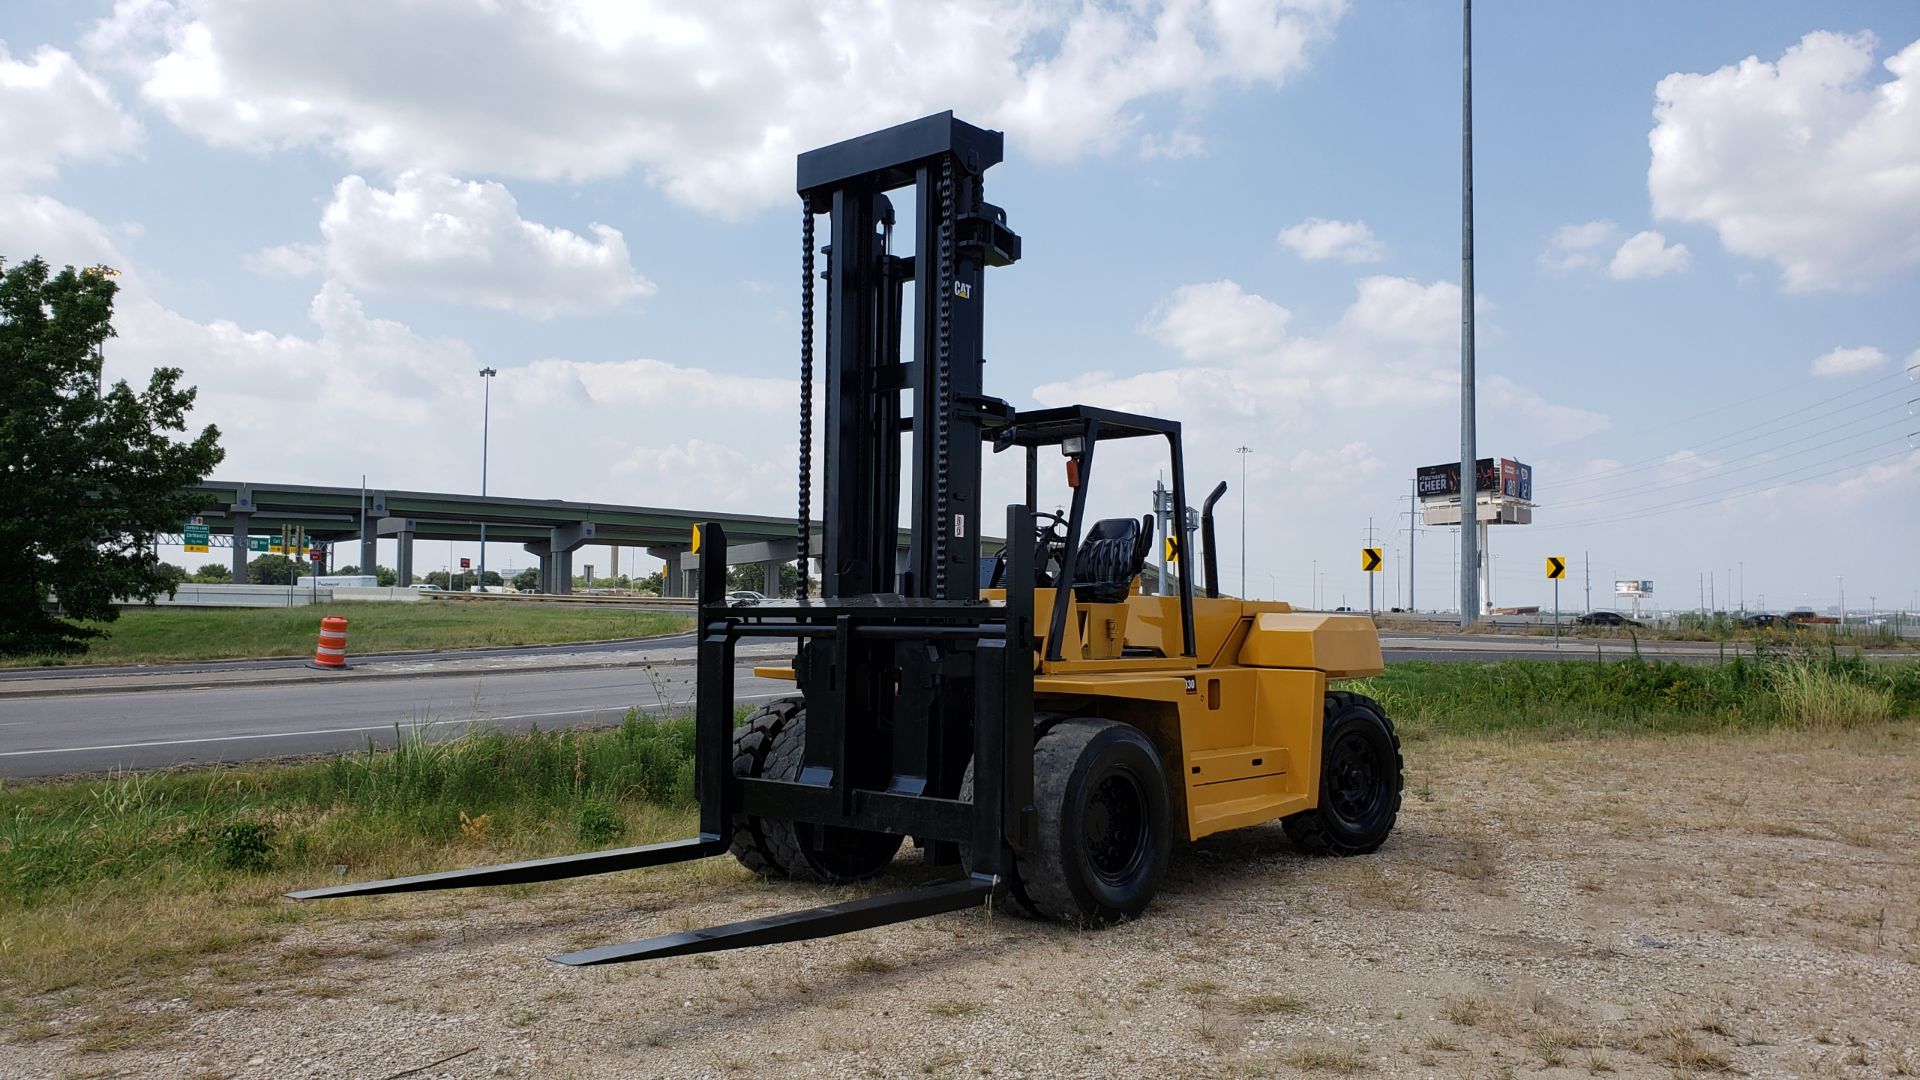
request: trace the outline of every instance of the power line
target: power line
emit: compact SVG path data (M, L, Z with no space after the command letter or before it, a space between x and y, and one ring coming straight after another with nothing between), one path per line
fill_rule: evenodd
M1851 451L1838 457L1812 463L1760 481L1749 486L1738 485L1734 488L1668 504L1645 508L1631 513L1534 526L1536 532L1601 524L1616 524L1707 505L1723 500L1790 487L1892 459L1917 453L1904 447L1879 457L1848 463L1824 472L1781 483L1783 477L1855 456L1861 452L1879 448L1870 447Z
M1904 419L1896 418L1869 428L1783 454L1773 454L1777 448L1819 437L1822 431L1712 464L1711 469L1689 477L1676 478L1665 482L1639 487L1624 495L1598 494L1560 502L1539 504L1541 508L1561 509L1602 503L1621 498L1631 499L1647 493L1686 487L1731 474L1780 462L1879 432L1904 426ZM1724 467L1734 462L1745 461L1752 458L1764 459L1731 468ZM1863 420L1874 418L1870 416L1859 418Z
M1783 427L1789 430L1811 422L1846 412L1874 402L1869 398L1787 424L1782 423L1789 418L1866 390L1872 390L1889 379L1899 377L1901 373L1896 372L1869 383L1820 400L1783 414L1754 421L1733 432L1693 446L1686 446L1654 456L1582 476L1571 477L1556 483L1562 488L1600 482L1658 466L1677 454L1690 451L1696 453L1725 449L1777 434ZM1755 428L1762 430L1738 439L1732 437Z

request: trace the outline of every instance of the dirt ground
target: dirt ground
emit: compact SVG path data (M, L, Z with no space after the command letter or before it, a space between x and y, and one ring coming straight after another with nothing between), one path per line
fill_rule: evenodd
M1395 835L1375 857L1320 861L1295 854L1277 827L1254 828L1179 851L1159 900L1140 922L1087 933L976 910L814 943L610 968L572 970L545 961L547 954L853 896L855 892L758 885L727 861L531 890L358 901L310 917L285 939L199 977L190 996L151 1002L155 1012L183 1011L153 1050L85 1052L86 1008L68 1010L36 1042L0 1044L0 1073L10 1076L435 1077L862 1076L1160 1077L1364 1074L1387 1076L1920 1076L1920 742L1911 726L1857 735L1426 743L1410 746L1407 800ZM917 880L914 864L901 862L892 883Z

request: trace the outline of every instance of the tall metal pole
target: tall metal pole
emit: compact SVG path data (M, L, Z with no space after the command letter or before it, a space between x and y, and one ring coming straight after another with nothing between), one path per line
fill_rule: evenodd
M1470 0L1463 0L1463 138L1462 169L1462 322L1461 353L1461 453L1462 525L1460 533L1460 625L1469 627L1479 618L1479 546L1477 532L1477 457L1474 357L1475 333L1474 314L1473 233L1471 50Z
M1417 505L1417 479L1412 482L1410 493L1408 567L1408 586L1406 607L1408 611L1417 611L1417 598L1415 592L1414 558Z
M1246 534L1247 456L1253 451L1243 444L1235 450L1241 456L1242 464L1241 508L1241 534L1240 538L1241 556L1241 577L1240 597L1244 600L1247 596L1246 567Z
M487 495L487 485L490 427L490 386L493 377L497 375L497 370L486 366L478 372L483 380L483 431L482 486L481 495L484 501ZM480 592L485 592L486 560L486 523L484 519L480 522L479 533L480 541L477 584Z
M1377 575L1370 572L1367 576L1369 591L1368 607L1370 615L1374 613L1376 607L1374 582ZM1370 515L1368 522L1368 536L1367 545L1370 549L1374 543L1373 519Z

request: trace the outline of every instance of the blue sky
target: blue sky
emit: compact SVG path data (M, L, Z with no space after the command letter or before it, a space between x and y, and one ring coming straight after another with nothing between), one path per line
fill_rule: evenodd
M944 108L1010 135L987 189L1025 238L1025 260L988 281L989 388L1023 406L1080 400L1160 411L1187 423L1192 487L1239 478L1234 446L1250 445L1248 591L1308 602L1321 569L1327 603L1365 597L1357 556L1369 516L1392 534L1385 596L1404 588L1405 491L1413 468L1457 453L1459 9L1450 3L1380 2L818 4L766 16L724 5L562 4L331 4L291 12L214 0L85 5L24 0L0 13L0 255L121 266L126 289L110 361L121 375L172 363L203 389L200 417L227 432L224 478L442 489L477 488L478 366L495 365L492 491L778 513L791 508L797 264L790 164L794 151ZM1548 602L1542 556L1591 552L1597 606L1615 578L1653 578L1663 603L1692 607L1700 574L1744 566L1748 606L1831 605L1842 574L1851 604L1912 605L1920 588L1920 464L1905 368L1920 358L1920 7L1895 3L1484 5L1476 12L1476 156L1481 452L1536 465L1537 524L1494 531L1498 602ZM1141 512L1154 463L1115 456L1098 486L1102 511ZM1419 606L1449 604L1448 529L1420 534ZM1238 495L1229 495L1221 561L1238 586Z

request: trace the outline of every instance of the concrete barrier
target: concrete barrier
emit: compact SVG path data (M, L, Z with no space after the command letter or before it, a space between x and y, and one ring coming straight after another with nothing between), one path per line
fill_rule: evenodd
M294 588L284 585L254 585L186 583L179 586L171 599L162 593L152 602L157 606L219 607L290 607L333 602L336 590L321 588L315 596L315 590ZM121 606L131 607L146 606L144 601L122 599L116 602Z

